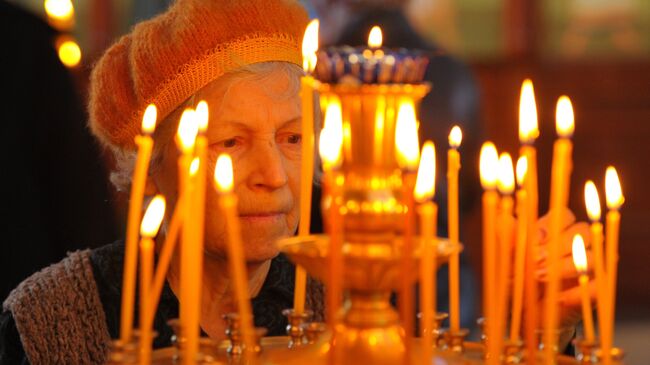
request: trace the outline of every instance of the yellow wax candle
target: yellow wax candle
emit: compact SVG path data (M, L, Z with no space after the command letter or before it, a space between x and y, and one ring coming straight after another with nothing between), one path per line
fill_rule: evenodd
M132 181L129 204L125 249L122 290L120 328L120 338L124 343L128 343L132 336L135 287L137 260L137 254L138 230L140 222L143 197L153 144L152 134L156 126L157 110L154 104L150 104L145 111L142 123L142 135L136 137L135 142L138 147L138 151Z
M487 359L487 364L497 364L499 360L497 356L497 352L494 347L496 335L493 331L497 328L494 324L496 314L495 311L496 290L495 286L497 238L496 229L496 221L497 209L499 198L496 188L498 165L498 156L496 148L492 142L485 142L481 148L480 161L480 172L481 184L484 190L482 201L482 229L483 251L483 315L485 319L485 330L488 336Z
M461 165L458 149L462 140L462 131L458 126L454 126L451 131L449 137L449 143L451 148L448 151L447 183L448 189L448 228L450 244L455 245L459 244L459 193L458 176ZM460 330L460 319L459 256L459 252L454 252L449 259L449 300L450 330L455 333Z
M406 212L406 218L404 222L404 228L401 264L401 276L399 306L401 318L407 338L405 342L404 363L410 365L411 343L409 339L413 334L414 325L413 286L413 278L411 272L413 261L413 240L415 225L414 197L413 195L419 159L419 146L415 108L413 100L404 100L399 103L395 132L395 144L396 158L398 165L402 171L402 194Z
M318 48L318 20L314 19L308 24L303 38L302 49L304 71L308 74L301 78L302 124L302 148L300 198L300 215L299 236L309 236L310 230L311 196L312 192L314 161L314 91L314 78L309 75L314 69L316 62L316 52ZM294 300L294 311L301 314L304 310L306 290L306 271L296 264Z
M140 295L139 299L140 309L140 336L139 351L140 355L139 359L141 365L147 365L151 363L152 340L152 328L154 315L151 311L151 293L150 289L153 271L154 259L154 243L153 239L156 235L158 231L164 215L165 207L165 198L161 195L157 195L151 202L144 216L140 229L140 233L142 237L140 243Z
M433 324L437 306L436 295L436 280L437 254L436 235L437 205L431 201L435 193L435 178L436 170L435 147L431 141L426 141L423 147L418 170L414 194L416 201L420 204L419 208L421 245L420 280L420 309L422 313L421 328L421 335L424 340L422 363L431 363L433 337Z
M512 311L510 325L510 342L515 343L520 340L522 311L523 305L524 281L524 273L526 249L528 216L527 193L524 186L527 176L527 158L521 155L516 165L516 172L518 188L516 195L516 202L517 220L514 271L512 303Z
M216 187L220 194L219 204L226 220L230 276L234 283L233 288L235 293L246 356L250 357L254 356L254 351L255 343L252 310L249 298L249 291L247 278L245 257L243 250L243 243L241 239L241 231L237 208L237 196L232 193L233 185L233 176L232 161L229 155L223 154L218 157L215 169L214 175Z
M584 241L581 235L578 234L574 236L572 247L573 260L576 270L579 274L579 282L582 306L582 312L585 335L585 340L588 342L593 343L595 339L591 305L589 290L588 286L589 280L587 273L587 259L584 245Z
M608 209L606 217L606 233L605 237L606 241L606 286L608 290L606 309L606 324L604 332L601 335L603 344L604 360L607 365L611 363L611 351L613 347L613 342L615 318L616 290L617 271L618 261L618 242L620 222L620 214L619 210L624 201L624 199L618 175L614 167L610 166L607 168L605 181L606 189L606 201Z
M545 363L550 365L555 363L557 348L557 335L559 312L560 273L561 236L563 225L562 215L568 204L570 180L570 176L572 168L572 143L570 139L574 129L574 119L572 106L568 97L563 96L558 99L556 114L556 128L560 138L555 142L554 147L551 182L550 218L549 229L548 281L546 290L544 340Z
M512 195L514 191L515 182L512 159L508 153L502 153L499 159L499 165L498 190L502 195L500 202L500 206L498 220L498 246L499 256L496 261L498 275L497 280L498 286L497 290L496 313L496 321L492 321L496 327L496 341L495 348L500 355L503 351L503 344L505 332L509 291L511 264L511 249L513 245L513 209L514 203Z
M326 292L326 299L328 311L327 318L330 328L335 328L338 310L341 304L342 296L342 283L343 261L342 249L343 241L343 224L340 210L342 190L344 180L344 176L338 171L342 163L341 154L343 139L342 117L340 103L334 99L328 106L325 115L325 126L320 135L319 151L323 164L323 170L325 174L325 196L329 196L330 206L327 216L328 232L330 240L329 257L329 277L328 288ZM329 358L334 362L334 356Z
M193 253L196 243L192 209L193 197L193 179L190 175L190 165L193 158L194 147L198 130L198 122L193 109L186 109L182 114L177 133L177 143L182 155L178 158L178 167L179 195L185 195L184 205L180 208L183 212L183 225L181 233L180 262L180 311L181 333L185 340L185 345L183 357L183 363L188 364L193 363L198 351L198 345L199 329L193 312L197 305L197 300L192 291L193 282L198 280Z
M586 182L584 191L586 208L591 224L590 223L591 244L593 255L593 263L595 275L595 279L597 290L597 307L599 331L601 338L605 330L605 324L607 300L608 293L604 266L603 247L603 228L600 222L601 216L601 208L600 201L597 189L592 180Z
M527 233L527 244L524 269L524 306L526 310L524 339L527 354L533 354L537 352L538 342L536 334L538 327L538 288L535 276L536 268L538 201L537 160L537 153L534 145L535 139L539 136L538 121L533 84L529 78L522 82L519 109L519 139L521 144L520 155L526 157L528 166L524 188L527 196L527 207L526 211L528 216ZM529 365L537 363L537 356L526 356L526 360Z

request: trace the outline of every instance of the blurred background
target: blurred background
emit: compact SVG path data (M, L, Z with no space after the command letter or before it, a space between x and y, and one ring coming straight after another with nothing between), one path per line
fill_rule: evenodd
M556 100L562 94L570 95L576 116L574 162L570 205L580 220L586 219L582 192L585 180L594 179L604 200L604 168L613 164L618 170L626 200L622 210L619 269L616 343L629 352L627 364L644 364L650 356L650 252L650 195L644 190L650 188L650 52L650 0L412 0L401 2L408 21L421 37L468 66L478 89L478 119L483 139L491 139L502 149L516 156L518 147L517 132L519 90L523 78L531 78L535 84L541 136L538 140L540 169L541 209L547 210ZM83 0L13 0L9 2L53 28L51 47L67 70L71 87L76 95L80 133L86 133L84 115L88 76L94 61L115 40L138 22L165 10L171 0ZM79 207L80 211L96 223L87 235L72 238L69 244L57 246L59 250L46 249L46 239L40 241L40 249L49 253L38 261L3 254L7 273L3 278L1 297L30 273L49 262L57 261L71 248L105 244L122 236L126 207L125 194L117 193L108 185L98 182L100 200L96 207ZM479 212L474 209L465 216L461 239L466 243L468 260L476 273L481 273ZM90 164L98 181L104 181L111 164L110 156L101 154L102 165ZM317 16L319 0L303 0L313 16ZM101 152L91 145L88 156L98 156ZM98 209L112 212L109 217L101 217ZM464 164L463 169L477 169L476 165Z

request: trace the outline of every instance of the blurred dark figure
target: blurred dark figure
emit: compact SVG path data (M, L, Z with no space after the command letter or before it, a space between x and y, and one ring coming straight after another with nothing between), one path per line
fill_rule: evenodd
M463 217L469 214L477 205L479 181L478 174L478 157L480 148L481 130L479 119L479 95L478 88L469 68L461 62L441 49L425 40L413 29L402 10L401 0L312 0L311 2L319 17L321 41L328 45L346 45L355 46L366 45L371 28L376 25L381 27L383 35L383 46L390 48L400 48L428 50L432 56L425 79L432 84L432 90L425 98L420 106L420 141L433 140L436 145L437 161L436 201L439 206L438 235L447 237L447 219L446 152L448 148L448 135L453 125L459 125L463 132L463 140L460 149L462 167L460 173L460 215L461 221L460 238L463 242ZM473 328L477 309L474 305L479 302L475 297L478 292L474 277L465 259L461 256L461 326L468 328ZM440 311L448 312L448 272L445 264L438 273L438 302Z
M116 230L104 166L98 149L86 128L84 107L76 93L71 75L61 63L54 48L55 31L39 18L4 1L0 0L0 33L2 37L2 55L0 59L0 113L2 142L3 198L1 209L3 239L0 248L0 302L21 281L37 270L62 259L68 251L105 243L115 239Z

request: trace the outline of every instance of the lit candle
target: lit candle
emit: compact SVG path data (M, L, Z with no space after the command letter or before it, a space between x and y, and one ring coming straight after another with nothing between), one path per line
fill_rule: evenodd
M198 281L193 254L196 245L195 234L192 223L194 218L192 209L193 185L193 180L190 175L190 165L192 160L195 143L199 127L194 110L188 108L183 112L179 124L176 142L181 152L178 162L178 177L179 195L184 195L186 198L182 207L177 207L183 211L183 225L181 233L180 262L180 310L181 332L186 342L183 357L185 365L193 362L198 350L199 326L195 320L196 316L193 312L198 305L198 300L192 291L193 282Z
M343 137L341 106L339 100L335 99L328 105L325 115L325 125L320 135L319 146L319 151L323 164L323 170L325 174L325 183L326 195L330 197L330 205L327 219L330 243L329 247L329 281L326 293L326 299L328 311L327 319L331 328L335 328L336 322L336 315L341 304L342 296L342 266L343 262L342 249L343 239L342 232L343 224L340 211L342 180L343 176L339 171L342 162L341 153Z
M584 241L581 235L578 234L574 236L572 246L573 261L576 269L579 275L579 282L582 307L582 312L585 335L585 340L590 343L594 343L594 328L589 290L589 279L587 273L587 259L584 245Z
M535 277L536 267L537 242L538 196L537 165L537 153L534 143L539 134L538 121L533 84L529 78L522 83L519 110L519 125L520 155L527 158L527 170L524 188L527 196L527 205L526 209L528 221L527 228L527 247L525 251L524 278L524 306L526 310L524 342L526 346L526 353L531 354L536 353L538 341L536 334L538 327L538 291L537 282ZM535 364L538 356L526 356L527 364Z
M572 143L570 139L574 130L574 118L572 106L568 97L563 96L558 99L556 113L556 128L559 138L555 141L552 167L549 229L548 280L546 293L545 314L545 331L544 335L545 355L546 364L554 364L557 350L558 303L560 289L560 272L561 236L563 225L562 217L568 204L570 180L570 176L572 168Z
M314 85L315 81L311 74L316 66L318 45L318 33L319 21L315 19L310 22L305 31L302 44L303 66L306 75L301 78L302 124L302 146L300 200L300 212L299 235L304 237L310 234L310 218L314 163L314 100ZM306 289L306 273L303 267L296 264L294 300L294 309L296 313L302 313L304 309Z
M154 314L152 306L151 288L154 260L154 243L153 239L157 234L165 212L165 198L161 195L156 195L149 205L144 215L140 229L141 238L140 243L140 295L139 299L140 309L140 338L139 349L140 355L139 360L142 365L150 364L151 360L152 342L153 338L152 331Z
M585 185L584 191L586 208L588 216L591 222L590 228L591 238L591 245L593 253L593 263L595 275L595 279L597 290L597 307L599 331L601 338L604 332L606 314L607 298L608 293L604 266L603 245L603 228L600 221L601 217L601 208L599 196L597 189L593 181L589 180Z
M507 307L509 295L509 281L511 269L511 251L513 235L513 210L514 202L513 197L515 181L512 161L511 156L507 153L502 153L499 159L499 172L497 184L498 190L502 195L500 202L499 216L498 221L498 239L499 255L496 261L496 267L498 275L497 279L497 283L496 320L492 322L497 328L493 331L496 335L495 343L494 347L498 354L502 353L505 332L507 312Z
M404 229L401 264L401 279L399 305L400 313L404 329L407 336L405 343L404 362L410 365L410 358L411 344L408 338L413 335L414 324L413 281L411 270L413 262L413 240L415 225L414 198L413 194L419 158L419 146L415 108L413 100L403 100L399 103L395 132L396 160L402 172L403 182L403 197L406 209L406 217L404 221Z
M138 150L132 181L129 204L124 263L124 273L122 287L120 330L120 339L125 343L130 342L133 325L133 316L137 259L138 228L140 223L142 204L147 175L153 144L152 135L156 126L157 112L155 105L150 104L145 111L142 122L142 135L137 136L135 140Z
M235 293L244 345L247 356L254 355L255 344L252 311L250 302L245 259L241 237L241 231L237 208L237 196L232 192L233 188L233 174L232 161L229 155L223 154L218 157L215 168L214 177L216 183L216 187L220 195L219 200L219 204L226 221L230 276L234 283L233 288Z
M483 259L483 313L485 320L485 330L488 336L487 360L488 364L497 364L499 360L496 353L494 346L496 335L493 330L497 327L493 323L495 319L495 285L497 237L496 230L496 217L499 198L498 194L496 190L498 165L498 156L496 148L492 142L487 142L482 145L480 156L480 172L481 184L484 190L482 201L482 223Z
M426 141L423 147L418 170L414 194L415 200L420 204L419 209L422 250L420 266L420 309L422 313L421 334L424 340L422 363L430 363L433 339L433 323L437 305L436 300L436 276L437 256L436 233L437 206L432 200L435 193L435 175L436 171L435 146L431 141Z
M615 321L616 287L618 259L618 242L620 222L620 214L619 210L624 201L624 198L616 169L610 165L606 171L605 185L606 191L606 201L608 209L606 217L606 286L608 290L606 309L607 309L605 330L601 335L603 342L603 349L605 357L605 364L611 363L611 351L613 346L614 326Z
M514 269L514 276L512 301L512 311L510 333L510 342L517 343L520 339L522 309L523 305L524 279L524 275L527 234L527 226L528 222L527 217L527 193L524 186L527 175L527 157L521 156L518 160L516 166L516 173L518 189L516 193L517 224Z
M447 174L448 188L448 227L450 244L455 245L459 244L459 188L458 177L461 164L458 149L462 140L462 132L459 126L454 126L449 135L449 142ZM459 252L455 251L449 258L449 301L450 323L450 329L452 333L457 333L460 329L460 309L459 276Z

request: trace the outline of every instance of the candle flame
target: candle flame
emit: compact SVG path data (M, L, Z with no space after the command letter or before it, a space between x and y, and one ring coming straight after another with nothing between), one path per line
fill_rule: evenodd
M606 196L606 201L607 205L610 210L618 210L625 200L622 191L619 178L616 169L612 166L608 166L606 172L605 182Z
M451 130L448 139L450 147L454 148L458 148L461 144L463 135L462 136L462 131L459 126L455 125Z
M82 55L81 50L79 46L73 39L67 39L58 43L58 51L57 51L59 58L63 64L67 67L72 68L77 66L81 61Z
M423 202L434 197L435 191L436 160L435 149L435 145L430 141L426 141L423 147L418 169L414 194L416 201Z
M528 160L526 156L520 156L518 159L516 166L516 175L517 183L519 186L523 186L528 170Z
M304 72L310 73L314 70L316 65L317 59L316 53L319 47L319 42L318 38L319 34L319 19L313 19L306 28L303 39L302 46L303 66Z
M157 117L157 107L153 104L149 104L145 110L142 121L142 132L145 134L151 134L155 130Z
M200 159L197 157L195 157L191 162L189 170L190 176L194 177L198 171L198 170L200 166Z
M485 142L482 146L480 154L480 178L483 189L487 190L494 189L497 183L499 163L499 157L495 145L491 142Z
M378 26L373 26L369 34L368 41L368 46L371 48L378 48L382 46L383 41L383 37L381 28Z
M406 99L401 101L399 106L395 130L396 155L398 164L400 168L413 171L417 169L419 157L419 144L415 108L412 100Z
M539 135L537 110L536 106L534 90L532 81L529 79L525 79L522 84L521 88L519 110L519 138L521 143L532 143Z
M217 189L222 193L228 193L232 191L233 187L233 179L234 181L233 173L232 158L227 154L221 154L218 158L216 164L214 174L214 179L216 183Z
M140 229L140 235L150 238L154 237L157 234L164 216L166 205L165 199L162 195L158 194L152 200L148 206L143 217Z
M574 114L572 104L570 100L567 96L562 96L557 100L556 113L556 131L559 136L563 138L567 138L571 137L574 131Z
M319 138L319 153L323 161L325 171L332 169L337 168L341 165L341 153L343 142L343 132L342 113L340 101L336 98L333 98L326 108L324 127Z
M198 127L198 131L201 133L205 133L207 130L209 118L209 110L207 102L205 100L201 100L198 104L195 109L195 118L197 119Z
M576 269L580 274L586 273L587 269L587 260L584 242L583 238L580 234L576 234L573 239L572 248L573 262Z
M585 183L584 194L586 208L589 219L593 222L599 221L601 217L601 208L598 190L597 189L593 181L590 180Z
M515 182L512 159L509 153L502 153L499 159L499 170L497 184L499 192L508 195L513 193L514 189Z
M190 108L184 110L181 117L178 128L177 137L177 141L184 153L188 153L193 149L197 133L198 133L198 125L197 121L195 117L195 111Z
M47 15L51 18L59 20L67 20L71 19L74 14L74 8L72 2L69 0L46 0L44 3L44 7Z

